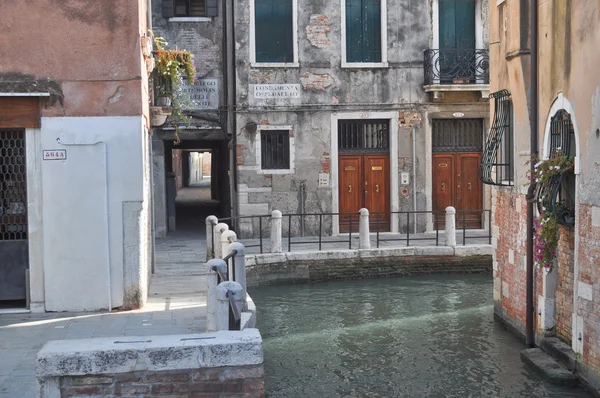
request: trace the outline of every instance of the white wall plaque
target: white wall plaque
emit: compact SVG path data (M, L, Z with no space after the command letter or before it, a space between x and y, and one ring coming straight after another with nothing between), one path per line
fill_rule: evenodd
M319 177L318 186L321 187L329 187L330 177L331 176L327 173L319 173Z
M281 99L290 98L301 98L301 84L258 84L254 86L254 98L260 99L283 98Z
M43 150L43 160L66 160L67 156L66 150L62 149L60 150Z
M192 103L190 106L186 106L186 109L196 110L207 109L218 109L219 105L219 90L218 79L199 79L191 86L186 83L183 84L182 90L189 95Z

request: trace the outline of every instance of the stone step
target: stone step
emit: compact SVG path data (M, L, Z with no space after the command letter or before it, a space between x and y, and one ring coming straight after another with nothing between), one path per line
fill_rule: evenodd
M550 382L557 385L574 386L578 385L578 377L567 369L557 361L549 355L545 353L539 348L532 348L521 351L521 359L527 364L533 367L534 370Z
M555 337L546 337L541 341L540 346L543 350L565 366L571 371L575 371L577 367L577 360L576 355L570 346L565 343L559 339Z

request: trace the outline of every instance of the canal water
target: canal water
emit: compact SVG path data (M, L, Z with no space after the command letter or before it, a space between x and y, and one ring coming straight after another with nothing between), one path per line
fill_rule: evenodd
M271 287L249 290L258 308L258 325L264 339L266 383L266 396L284 398L384 397L588 397L584 390L550 385L524 366L519 355L524 346L493 319L492 280L490 276L444 276L433 276L334 282L314 284Z

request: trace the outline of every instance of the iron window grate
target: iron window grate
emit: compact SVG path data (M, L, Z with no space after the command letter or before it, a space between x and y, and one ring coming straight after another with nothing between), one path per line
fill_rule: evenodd
M281 169L286 170L290 169L290 130L261 130L261 168L265 170L272 170Z
M432 119L432 149L433 153L467 152L481 152L483 147L483 119Z
M567 226L574 226L575 222L575 178L574 171L572 169L559 174L552 176L549 184L545 186L541 185L537 187L538 209L541 213L545 207L545 210L553 212L558 223ZM550 131L550 147L549 158L553 159L564 155L570 159L575 159L575 141L574 128L570 114L564 110L560 110L551 118Z
M23 240L27 239L27 210L26 177L25 138L25 130L21 129L0 129L0 240L9 241Z
M389 151L389 120L381 119L375 119L373 120L340 120L338 123L338 148L340 153L384 153Z
M489 185L504 186L514 186L513 166L514 162L513 147L512 110L512 104L510 99L511 93L507 90L501 90L491 94L489 97L494 99L494 119L486 141L479 170L479 175L482 182Z
M175 10L174 12L176 17L201 17L206 16L206 7L205 0L175 0Z

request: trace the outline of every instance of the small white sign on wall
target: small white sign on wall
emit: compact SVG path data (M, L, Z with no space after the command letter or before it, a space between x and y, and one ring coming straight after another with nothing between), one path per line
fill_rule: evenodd
M318 186L321 187L329 187L330 175L327 173L319 173L319 179Z
M60 150L43 150L43 160L66 160L67 156L66 150L62 149Z
M300 84L255 84L254 87L254 98L260 99L275 98L273 99L300 98L301 96L301 88Z

